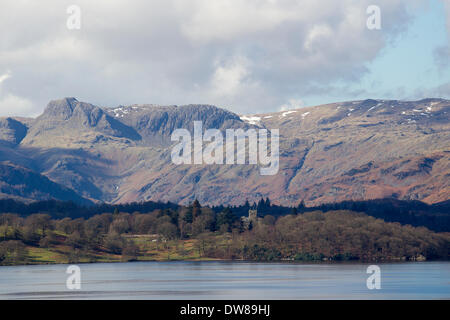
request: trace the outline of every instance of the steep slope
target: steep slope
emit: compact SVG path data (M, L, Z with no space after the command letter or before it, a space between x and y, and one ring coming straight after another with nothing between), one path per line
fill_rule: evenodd
M261 114L242 117L246 122L265 128L278 128L280 132L280 172L275 176L261 176L256 166L188 166L160 165L169 160L166 152L165 158L156 160L154 165L122 182L123 200L140 199L191 201L196 197L202 202L223 203L243 203L247 197L250 201L266 195L276 202L296 204L302 199L311 204L336 201L390 197L402 199L420 199L431 203L448 200L450 192L449 185L450 167L449 102L445 100L431 99L417 102L370 100L340 103L269 114ZM140 189L131 190L141 185Z
M5 141L15 145L20 143L27 133L27 126L22 123L14 119L7 117L9 118L0 118L0 141Z
M214 128L224 130L227 128L244 128L252 127L241 120L239 116L226 110L209 105L164 106L148 105L132 105L106 109L108 114L135 129L141 135L146 145L157 145L166 146L170 143L170 136L175 129L184 128L193 132L193 121L202 121L204 128Z
M63 98L65 99L51 101L43 112L32 124L28 133L23 141L23 145L30 145L42 147L51 147L55 146L72 148L85 142L81 138L91 138L96 139L99 133L126 141L131 140L140 140L141 138L136 131L123 123L111 117L100 108L88 103L80 102L74 98Z
M73 201L82 204L90 204L91 202L79 196L72 190L53 182L46 177L25 168L6 162L2 162L0 165L0 197L4 197L13 198L24 201L33 200L42 200L55 199L65 201Z
M147 105L102 109L93 105L77 101L74 97L50 102L42 115L31 124L28 135L22 141L20 151L26 158L34 158L32 169L44 174L54 181L75 190L84 197L94 200L113 202L125 197L127 201L136 201L140 195L135 192L143 187L134 185L135 177L146 178L148 172L155 170L162 173L170 163L170 133L177 128L192 128L193 121L200 120L206 125L223 129L232 127L245 129L252 126L245 123L234 113L212 106L197 105L160 107ZM119 189L123 184L125 189Z
M239 116L226 110L207 105L167 106L143 105L121 106L114 108L102 108L70 98L50 102L42 115L32 121L26 121L26 137L15 136L16 129L9 122L0 127L0 136L5 141L0 146L0 161L8 160L21 167L25 167L75 191L78 195L94 200L114 203L147 200L171 201L185 203L197 198L201 203L216 204L237 204L265 197L285 205L295 205L304 199L309 205L335 201L372 199L386 197L420 200L432 203L448 200L450 195L450 101L439 99L411 101L368 100L337 103L274 113ZM251 128L280 129L280 170L275 176L260 176L259 165L173 165L170 156L172 145L170 134L177 128L185 128L191 131L195 120L202 121L204 129Z
M450 143L449 101L438 99L429 99L415 102L372 100L339 103L290 111L272 115L258 115L261 125L272 127L279 127L282 134L284 161L280 161L285 174L284 185L280 182L278 200L287 201L300 197L313 204L336 201L388 197L404 199L420 199L431 203L449 199L450 194L449 185L450 163L449 159Z

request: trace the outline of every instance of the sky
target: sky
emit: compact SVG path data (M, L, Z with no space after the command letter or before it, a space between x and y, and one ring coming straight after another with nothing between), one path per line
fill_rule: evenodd
M41 114L49 100L72 97L101 106L140 104L180 105L187 104L213 104L241 114L264 113L335 102L372 98L385 99L418 100L427 97L450 98L450 0L180 0L123 1L117 0L76 1L56 0L27 1L23 0L0 0L0 116L19 116L34 117ZM380 7L381 28L369 30L367 9L371 4ZM80 29L67 28L67 20L73 21L73 12L66 12L72 4L80 8Z

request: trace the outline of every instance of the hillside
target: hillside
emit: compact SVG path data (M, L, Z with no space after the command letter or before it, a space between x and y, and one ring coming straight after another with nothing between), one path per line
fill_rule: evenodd
M122 261L213 260L217 259L257 261L355 261L367 262L449 260L449 249L450 233L436 233L422 227L403 226L350 211L332 211L325 214L319 210L298 215L286 215L278 218L268 215L256 221L250 230L243 227L237 218L227 209L217 214L209 208L179 207L178 209L158 210L145 213L105 213L93 216L87 220L69 218L53 220L47 214L34 214L23 218L14 214L0 215L0 265L38 264L49 263L107 262ZM196 211L195 218L190 222L193 217L191 209Z
M39 184L35 184L36 192L20 193L20 199L35 200L44 198L34 195L44 193L51 198L60 199L56 185L71 189L80 197L96 201L115 203L150 200L189 203L196 198L203 204L242 204L247 199L251 202L267 196L275 203L286 205L296 205L302 200L311 205L349 200L364 200L382 198L393 198L405 200L420 200L430 204L450 200L450 178L450 101L441 99L429 99L418 101L369 100L345 102L272 113L240 116L224 109L208 105L166 106L144 105L121 106L114 108L102 108L70 98L50 102L42 115L34 119L7 118L0 121L0 163L18 166L48 178L55 183L55 190L40 190ZM176 128L185 128L191 131L195 120L203 121L203 128L215 128L223 131L228 128L263 128L280 130L280 170L275 176L261 176L257 165L173 165L170 158L171 146L170 135ZM2 198L18 196L16 189L9 184L6 173L2 173Z

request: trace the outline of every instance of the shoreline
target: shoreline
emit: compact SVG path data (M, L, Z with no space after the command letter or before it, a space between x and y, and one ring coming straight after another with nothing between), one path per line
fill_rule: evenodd
M259 261L253 260L233 259L235 260L212 258L206 258L204 259L182 259L160 260L141 260L119 261L102 261L90 262L82 261L84 262L63 263L59 262L19 264L5 265L0 265L0 269L3 267L18 267L31 266L54 265L70 265L114 264L137 263L144 263L148 262L159 263L196 262L204 262L208 263L212 262L231 263L278 264L310 265L344 265L367 264L399 264L422 263L429 263L438 262L443 263L447 262L450 263L450 260L425 260L421 261L413 260L395 260L373 261L364 260L342 261L335 261L331 260L323 261L313 261L278 260L266 261L263 260Z

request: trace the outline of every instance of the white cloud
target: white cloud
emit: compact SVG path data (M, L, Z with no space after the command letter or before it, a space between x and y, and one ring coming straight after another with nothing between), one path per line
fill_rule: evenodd
M450 0L442 0L444 4L444 8L446 12L447 37L447 44L434 49L434 57L439 69L441 73L446 71L446 68L450 66L450 60L449 62L450 52Z
M69 0L43 0L38 3L3 0L0 21L0 70L11 70L14 74L5 87L6 92L17 98L32 101L36 112L42 111L48 100L70 95L100 105L112 105L138 103L172 104L207 103L223 106L240 113L274 111L292 97L302 97L314 87L328 88L337 81L346 83L356 82L367 72L366 65L380 53L389 39L399 34L409 21L406 8L411 0L379 0L377 4L382 8L383 25L382 32L372 32L366 29L366 9L372 0L282 0L250 0L242 1L220 0L159 0L130 2L123 0L78 1L81 11L81 30L67 30L66 25L66 8L73 3Z
M23 117L37 116L36 111L31 101L27 99L16 96L11 94L7 94L6 96L0 96L0 116L25 116Z
M447 20L447 35L450 39L450 1L448 0L441 0L443 1L446 12Z
M317 25L312 28L308 33L306 37L306 39L304 43L304 47L308 50L313 50L314 48L314 44L319 42L322 41L326 41L330 39L333 34L333 33L330 27L324 24L325 25Z
M234 96L240 91L243 86L243 82L248 74L247 66L246 68L247 63L245 59L240 57L236 57L230 62L224 65L218 64L216 68L211 81L212 89L212 94L216 96Z
M11 78L11 74L9 70L5 73L0 75L0 116L33 116L37 115L33 107L32 102L24 98L19 97L9 93L4 95L2 85L7 79Z
M289 99L288 103L284 104L279 107L279 111L286 111L294 109L297 109L305 106L304 102L300 99Z
M10 76L10 72L7 72L7 73L0 75L0 84L1 86L2 82L9 78L10 78L11 74Z
M222 0L209 1L203 0L198 0L190 1L180 0L175 3L184 18L181 25L183 33L187 35L191 40L200 41L229 40L233 40L237 38L271 30L283 23L290 21L298 20L304 8L299 1L287 1L282 5L276 1L267 0L263 1L259 0L238 1Z

